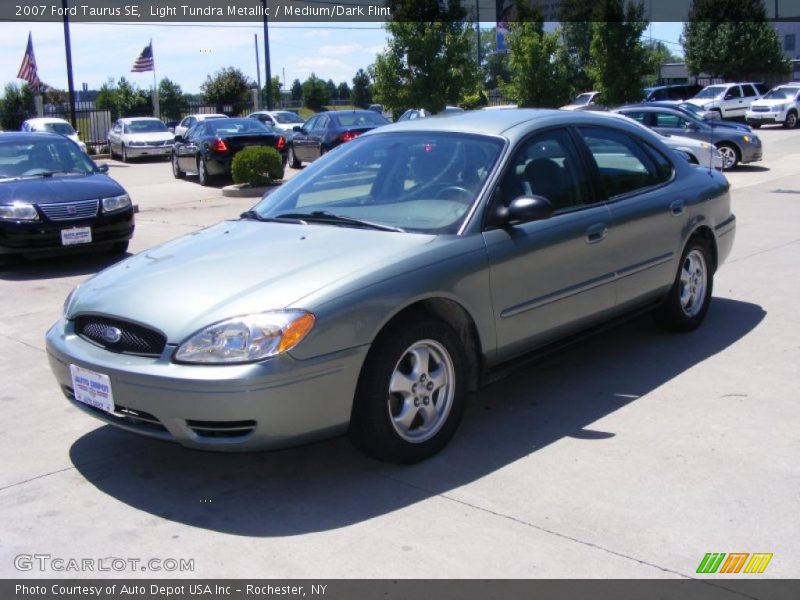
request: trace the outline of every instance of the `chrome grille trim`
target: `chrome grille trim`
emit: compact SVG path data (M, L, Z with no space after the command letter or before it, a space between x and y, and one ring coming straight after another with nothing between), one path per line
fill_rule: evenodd
M99 199L74 202L67 202L55 204L38 204L39 208L48 219L55 221L75 220L93 217L97 215L99 207Z

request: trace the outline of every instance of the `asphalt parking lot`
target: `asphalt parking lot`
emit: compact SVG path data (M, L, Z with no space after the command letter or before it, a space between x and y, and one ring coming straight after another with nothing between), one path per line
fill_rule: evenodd
M84 576L307 577L631 578L692 577L707 552L766 552L774 555L763 577L800 578L800 413L797 409L800 367L800 130L761 128L765 161L729 172L738 227L733 254L716 276L713 302L705 325L689 335L665 335L643 317L489 386L472 400L459 432L440 456L413 467L388 466L363 457L344 438L273 453L226 455L198 452L124 433L93 420L68 404L49 373L43 334L58 317L69 289L111 263L108 257L79 257L30 262L0 273L0 453L4 458L0 478L0 577ZM122 163L110 160L110 174L126 187L140 209L131 253L246 211L255 200L222 198L221 189L173 179L168 162ZM93 572L17 571L14 558L25 553L65 558L194 559L194 572Z

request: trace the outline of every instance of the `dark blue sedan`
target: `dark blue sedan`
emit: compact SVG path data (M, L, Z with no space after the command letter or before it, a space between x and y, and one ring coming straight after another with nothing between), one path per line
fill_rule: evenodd
M129 196L119 184L106 175L107 165L98 166L71 141L59 135L46 133L0 133L0 261L14 255L31 255L90 248L124 254L134 231L134 210Z
M299 168L303 162L312 162L333 148L379 126L385 125L390 122L380 114L370 110L348 110L346 111L330 111L318 113L312 117L301 127L295 127L295 132L289 150L289 163L292 168Z

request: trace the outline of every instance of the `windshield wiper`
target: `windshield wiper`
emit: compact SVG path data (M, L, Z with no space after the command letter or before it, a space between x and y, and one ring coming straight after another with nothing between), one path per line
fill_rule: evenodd
M254 220L262 222L275 222L299 224L307 224L304 220L300 218L280 216L276 217L266 217L261 215L256 211L251 209L240 214L240 218L246 220Z
M327 211L316 210L309 213L289 213L278 215L275 219L299 219L307 222L326 223L337 225L344 225L379 230L405 233L404 229L397 227L334 214Z
M36 173L31 175L24 175L20 177L27 178L34 178L38 177L45 178L52 178L56 174L87 174L76 171L62 170L56 170L52 171L44 171L40 173Z

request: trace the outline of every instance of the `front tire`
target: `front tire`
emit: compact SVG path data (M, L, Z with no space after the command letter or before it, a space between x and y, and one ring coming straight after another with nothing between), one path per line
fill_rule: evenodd
M465 407L466 364L463 346L456 332L444 322L431 318L405 319L388 327L375 340L363 367L357 388L350 425L349 435L354 445L367 454L384 461L403 464L415 463L433 456L445 446L457 429Z
M717 148L723 160L723 170L728 170L737 166L740 160L738 149L730 143L722 142L717 145Z
M760 129L762 125L762 123L753 121L750 121L747 123L751 128L756 129Z
M115 256L121 256L126 254L128 250L129 246L129 242L127 239L126 241L116 242L110 247L109 253Z
M115 154L110 140L107 140L108 149L109 155L111 159L114 159L116 155Z
M127 152L126 146L122 143L121 150L121 160L126 163L130 160L129 159Z
M682 254L677 276L670 290L662 303L653 314L655 322L664 329L677 332L687 332L695 329L701 324L708 310L713 290L713 257L708 243L698 236L690 240Z
M177 156L173 151L171 158L173 176L177 179L183 179L185 176L185 172L180 169L178 162Z

